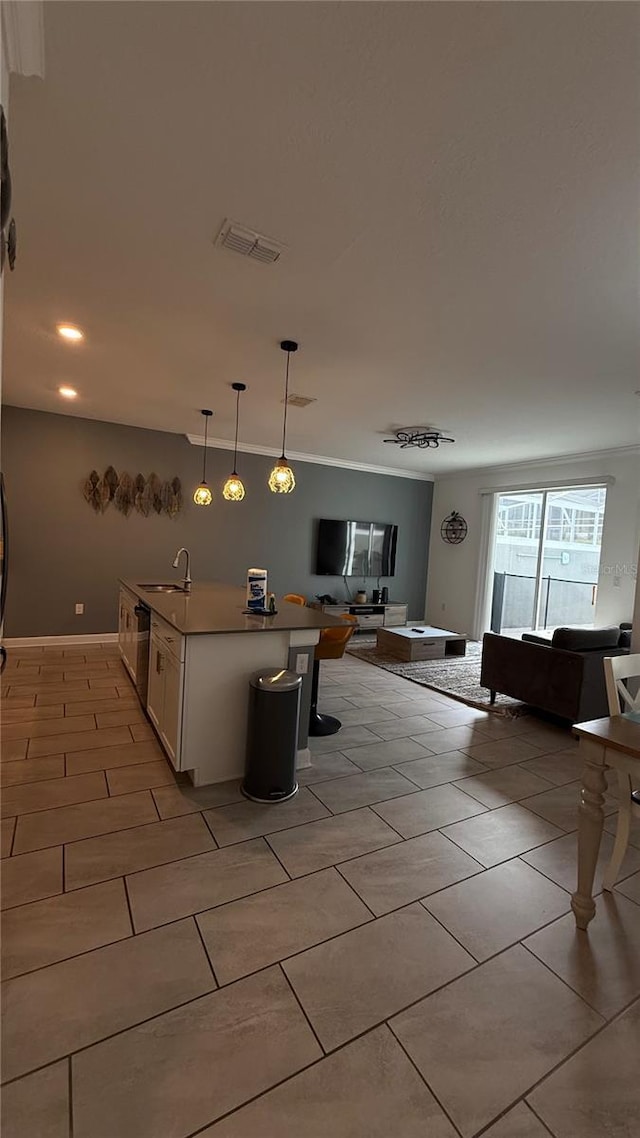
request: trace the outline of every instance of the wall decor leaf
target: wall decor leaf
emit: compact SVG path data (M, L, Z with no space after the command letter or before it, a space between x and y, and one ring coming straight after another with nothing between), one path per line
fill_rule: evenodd
M111 488L104 477L96 484L95 491L96 496L98 499L101 512L104 512L110 503L112 495Z
M119 483L118 474L112 465L110 465L105 472L103 477L103 481L109 489L110 501L114 496Z
M144 477L141 473L138 473L134 481L134 506L137 512L145 516L145 511L143 507L143 494L145 489L146 481Z
M96 513L102 513L102 502L100 486L100 482L98 480L93 487L91 498L91 504Z
M162 482L162 485L160 495L163 512L167 512L173 493L171 485L169 481Z
M162 511L162 501L161 499L162 483L158 475L153 472L149 475L148 484L150 485L152 494L152 507L159 515Z
M82 491L86 501L91 504L94 488L94 484L89 476L82 484Z
M132 508L134 503L134 485L133 480L129 474L123 473L120 478L114 499L114 503L119 510L127 517Z
M183 502L182 488L180 479L176 475L173 479L171 484L174 492L176 503L176 513L182 508Z
M140 494L136 496L136 507L144 517L148 517L152 509L153 497L153 491L148 481Z

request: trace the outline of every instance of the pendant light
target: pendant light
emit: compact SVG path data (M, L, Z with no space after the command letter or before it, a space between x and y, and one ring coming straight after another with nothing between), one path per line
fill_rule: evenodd
M298 350L298 343L291 340L283 340L279 346L287 354L286 367L283 430L282 453L269 477L268 484L271 491L275 493L291 493L295 487L295 480L294 473L288 463L285 453L288 393L290 354Z
M194 492L193 496L193 500L196 505L203 506L209 506L212 501L212 493L206 481L207 432L208 428L208 420L214 413L210 410L205 409L200 412L205 418L205 429L203 459L203 474L201 483Z
M246 385L243 383L235 382L231 385L233 390L237 392L235 438L233 471L229 478L225 482L222 493L226 501L241 501L245 496L245 489L243 484L237 473L237 453L239 418L239 405L240 393L246 390Z

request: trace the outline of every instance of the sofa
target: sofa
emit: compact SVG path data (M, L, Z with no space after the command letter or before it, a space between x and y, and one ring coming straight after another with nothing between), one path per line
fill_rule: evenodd
M603 717L609 715L602 659L629 652L631 629L628 625L603 629L583 629L557 628L550 639L532 633L516 639L493 633L484 634L480 684L490 690L492 704L497 693L512 697L542 711L574 723Z

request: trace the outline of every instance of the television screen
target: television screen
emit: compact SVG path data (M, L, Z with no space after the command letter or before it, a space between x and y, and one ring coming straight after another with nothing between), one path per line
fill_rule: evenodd
M369 522L320 519L318 526L316 575L372 577L394 576L398 526L390 524Z

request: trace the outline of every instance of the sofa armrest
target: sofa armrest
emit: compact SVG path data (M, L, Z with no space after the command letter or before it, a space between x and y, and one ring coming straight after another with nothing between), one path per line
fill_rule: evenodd
M561 717L576 721L580 704L584 662L581 654L544 645L510 638L487 632L483 639L483 646L480 683L485 687Z

